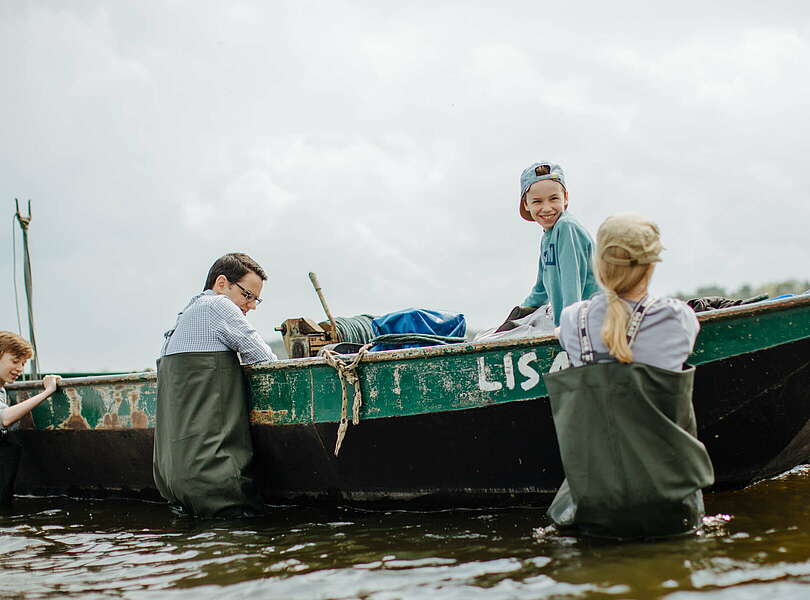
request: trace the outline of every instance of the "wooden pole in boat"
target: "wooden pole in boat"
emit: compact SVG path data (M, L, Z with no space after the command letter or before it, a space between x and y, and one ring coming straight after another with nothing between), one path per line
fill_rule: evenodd
M33 349L33 356L30 362L31 375L32 379L39 379L39 374L38 355L37 351L33 313L32 280L31 266L28 239L28 229L32 219L31 210L31 200L28 201L28 216L23 216L20 212L18 199L15 198L16 212L16 218L22 230L23 244L23 271L27 303L27 309L29 329L29 341Z
M313 285L328 319L332 327L334 341L340 341L338 337L338 331L335 320L328 306L325 298L320 286L317 276L314 272L309 272L309 277Z

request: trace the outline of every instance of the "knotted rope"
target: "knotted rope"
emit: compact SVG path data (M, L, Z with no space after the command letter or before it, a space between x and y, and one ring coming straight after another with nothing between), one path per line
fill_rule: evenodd
M334 453L337 457L348 427L348 398L347 383L354 386L354 394L352 408L352 423L357 426L361 420L359 415L362 404L361 385L356 371L357 367L372 345L366 344L360 348L355 357L350 362L344 362L336 352L326 349L322 350L322 355L326 362L337 371L341 386L342 394L341 414Z

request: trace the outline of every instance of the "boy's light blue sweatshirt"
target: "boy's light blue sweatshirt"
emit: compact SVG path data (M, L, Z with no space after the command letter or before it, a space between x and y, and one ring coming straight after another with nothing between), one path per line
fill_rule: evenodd
M585 228L569 212L563 212L551 230L544 233L541 243L541 252L539 261L537 281L522 305L535 307L550 303L553 311L555 325L559 325L560 315L565 307L590 297L599 290L592 268L593 241Z

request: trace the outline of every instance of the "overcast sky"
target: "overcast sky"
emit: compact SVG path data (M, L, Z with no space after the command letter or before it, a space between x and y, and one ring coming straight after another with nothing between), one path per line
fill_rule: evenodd
M41 1L0 3L0 207L6 216L0 232L0 329L17 330L12 280L11 239L14 197L34 202L31 241L40 361L45 370L139 369L153 365L164 332L191 295L199 291L212 260L229 251L246 251L270 272L263 305L249 317L266 338L286 317L324 318L306 272L316 271L335 315L380 314L412 306L463 312L474 329L495 325L526 296L535 279L541 228L518 217L519 173L535 160L555 160L566 169L572 213L593 232L610 213L634 210L658 221L667 251L655 277L654 292L662 295L714 282L726 286L807 277L810 209L810 6L805 2L288 2L115 2Z

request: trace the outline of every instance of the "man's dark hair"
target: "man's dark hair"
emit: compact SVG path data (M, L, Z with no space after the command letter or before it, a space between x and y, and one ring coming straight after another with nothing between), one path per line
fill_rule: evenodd
M242 253L229 253L217 259L209 270L205 284L204 291L212 288L218 276L223 275L227 278L229 282L237 282L249 272L253 272L265 282L267 277L262 267L246 254Z

